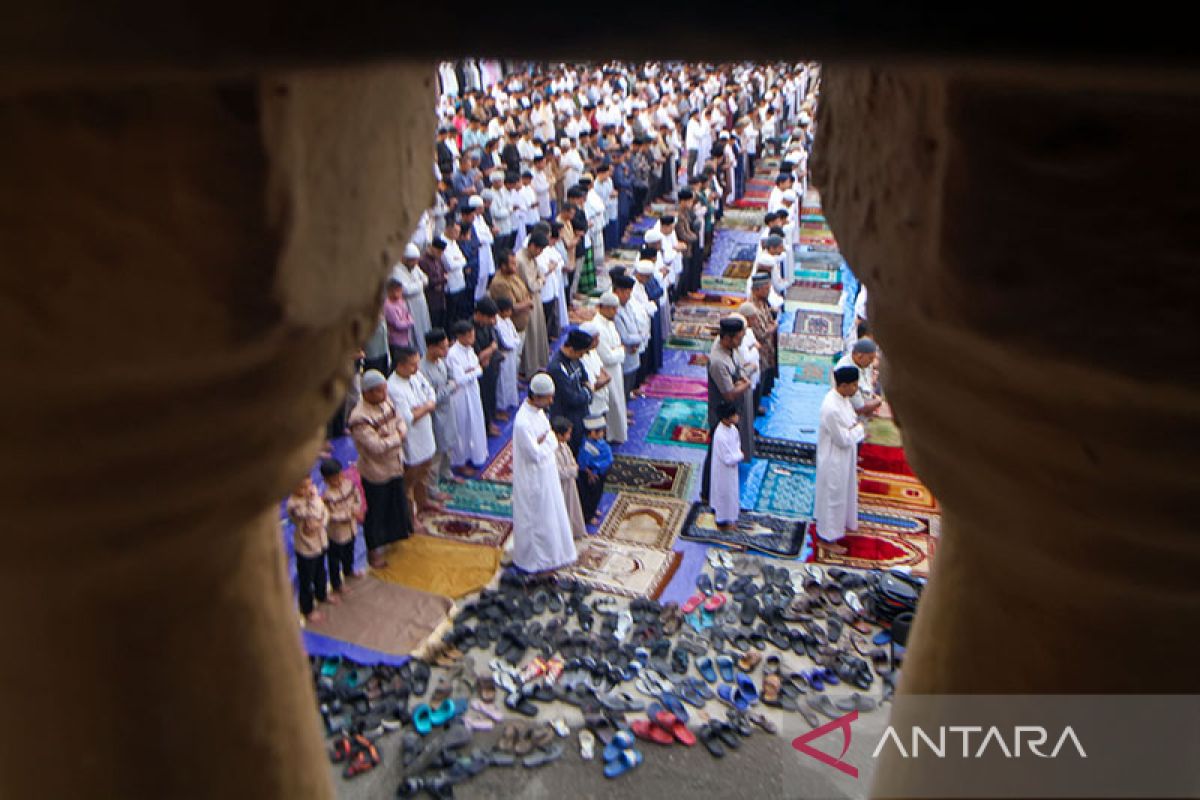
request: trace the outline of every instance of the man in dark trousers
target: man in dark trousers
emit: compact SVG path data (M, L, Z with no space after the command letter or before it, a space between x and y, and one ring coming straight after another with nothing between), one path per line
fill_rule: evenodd
M419 267L424 271L429 280L424 290L432 328L440 328L444 330L446 325L446 277L443 257L446 247L446 241L438 236L426 248L418 262Z
M498 311L496 303L489 297L485 296L476 303L473 322L475 333L474 349L479 359L482 372L479 381L479 388L488 437L500 436L500 432L494 423L497 406L497 387L501 365L504 356L500 351L495 329Z
M578 454L584 435L583 421L587 415L593 395L587 383L587 373L580 359L592 345L592 337L587 333L574 327L568 334L566 341L550 360L547 370L555 385L554 401L549 413L551 418L561 416L570 420L572 424L571 447L574 454Z

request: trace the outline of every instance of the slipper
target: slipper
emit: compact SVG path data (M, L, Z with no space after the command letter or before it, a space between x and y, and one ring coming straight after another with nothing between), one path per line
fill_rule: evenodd
M743 672L750 672L761 662L762 658L761 654L754 650L747 650L738 661L738 667Z
M661 745L669 745L675 742L675 738L670 731L649 720L635 720L631 725L631 729L638 738ZM667 714L670 718L674 719L672 715Z
M594 758L596 738L590 730L585 729L580 731L579 735L580 753L582 759L586 761L590 761Z
M527 768L537 768L556 761L562 757L564 753L564 749L561 744L555 743L550 746L542 750L538 750L527 757L522 761L523 766Z
M752 625L759 612L759 605L758 600L752 596L747 598L745 602L743 602L740 613L739 618L743 626L748 626Z
M744 673L739 673L736 677L738 691L749 705L758 701L759 695L757 688L751 678Z
M778 675L781 670L781 662L779 657L775 655L767 656L763 669L764 675Z
M563 718L557 718L550 723L551 727L560 738L567 738L570 734L570 729Z
M823 692L825 687L820 670L810 670L802 674L804 678L811 688L818 692Z
M711 683L715 682L717 678L712 658L707 657L696 660L696 666L702 677L707 681Z
M800 713L804 720L813 728L819 727L821 723L820 720L815 713L808 709L803 707L798 707L796 710Z
M422 703L415 708L412 713L412 723L417 732L424 736L429 734L434 726L432 719L432 710L428 704Z
M603 757L606 763L618 758L623 751L633 748L634 743L634 738L631 732L627 730L620 730L614 734L611 741L605 748L603 752Z
M432 710L430 717L431 724L435 726L440 726L445 724L454 718L461 709L454 699L445 699L437 708Z
M485 703L490 703L494 702L496 693L496 686L495 681L492 675L488 673L481 673L476 678L476 685L478 689L480 697Z
M872 640L873 644L877 646L882 646L891 642L891 635L889 631L884 630L876 633Z
M704 611L711 613L717 611L724 606L727 600L726 596L719 594L714 594L705 601L703 607Z
M781 689L782 683L778 674L764 674L762 692L762 702L766 705L774 707L781 706Z
M631 749L627 749L620 752L618 756L607 762L605 767L604 772L606 778L615 778L625 774L638 766L643 762L644 758L639 751Z
M688 747L694 746L697 742L695 735L688 729L684 723L672 714L668 713L661 713L656 715L655 722L658 726L671 737L672 741L676 740Z
M585 723L597 740L606 747L613 743L616 733L615 728L610 720L606 717L597 714L585 717Z
M855 711L866 713L873 711L879 706L875 699L865 696L859 693L853 693L847 697L839 698L834 704L838 709L846 712Z
M734 661L728 656L721 655L717 660L717 667L720 673L721 679L728 682L734 681Z
M700 592L707 596L712 594L713 590L713 586L710 577L706 574L702 573L697 580L696 585Z
M431 672L429 666L422 661L410 662L412 666L410 671L412 680L411 686L412 694L419 695L424 695L428 687L428 682L431 676Z
M833 704L828 695L815 695L808 698L808 704L811 708L832 719L837 719L842 716L842 712L837 709Z
M714 571L713 588L717 591L723 591L728 584L729 578L729 573L724 567L719 567Z
M685 707L678 696L669 692L662 694L660 699L667 710L684 722L688 721L689 715Z
M689 614L696 610L703 603L705 598L699 594L693 594L681 607L681 611L685 614Z
M702 726L698 732L699 739L714 758L722 758L725 754L724 748L722 747L720 738L714 727L714 723L709 723Z
M747 709L749 705L741 696L737 689L727 684L722 684L718 689L717 694L720 699L737 710L742 711Z
M489 718L472 710L467 713L463 719L464 725L469 729L473 731L486 731L494 728L494 722Z
M739 749L741 744L740 737L734 729L728 722L720 721L715 721L713 724L718 735L723 743L727 746L733 749Z

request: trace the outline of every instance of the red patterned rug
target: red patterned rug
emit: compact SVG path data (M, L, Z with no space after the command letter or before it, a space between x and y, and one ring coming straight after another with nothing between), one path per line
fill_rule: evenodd
M508 483L512 483L513 451L511 439L501 450L483 472L481 477L486 480Z
M895 506L922 511L938 511L938 505L930 490L913 477L859 469L859 496L861 502Z
M877 472L916 477L907 461L903 448L864 443L859 447L859 465L862 469Z
M887 569L903 567L918 575L927 575L938 543L938 537L924 534L909 535L875 528L860 523L860 529L843 537L838 543L849 550L844 554L835 554L829 550L829 545L815 535L815 530L810 526L814 547L812 561L828 565L867 569Z

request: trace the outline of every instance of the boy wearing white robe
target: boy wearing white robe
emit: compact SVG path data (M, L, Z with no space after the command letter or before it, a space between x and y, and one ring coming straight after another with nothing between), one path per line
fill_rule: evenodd
M845 554L846 548L838 543L848 531L857 531L857 445L865 439L865 431L849 399L858 392L858 367L843 367L834 371L835 387L829 390L821 405L816 466L816 485L815 514L817 534L825 543L826 549L836 554Z
M503 297L496 301L499 311L496 326L496 334L504 354L497 386L497 408L503 410L514 408L519 404L518 380L521 340L512 318L512 302L509 298ZM498 418L507 420L507 414L501 418L498 413Z
M446 361L450 377L456 384L453 402L457 436L451 459L452 466L471 473L468 462L481 467L487 460L486 428L479 386L482 369L474 348L475 331L471 321L461 320L453 328L456 341L447 354Z
M740 509L740 482L738 466L744 458L741 446L741 436L738 425L739 417L737 405L723 401L718 408L720 420L713 434L710 473L710 498L717 526L724 530L736 528Z
M513 533L512 564L527 572L540 572L556 569L573 563L577 557L571 526L559 477L557 457L560 442L553 432L545 411L553 402L554 382L546 373L537 373L530 382L530 393L516 415L513 432L513 472L512 481Z
M601 296L598 313L594 320L599 332L596 351L611 380L606 388L607 402L606 424L608 441L614 444L623 444L627 438L627 419L626 396L623 373L626 350L614 320L620 308L620 302L616 295L610 292Z

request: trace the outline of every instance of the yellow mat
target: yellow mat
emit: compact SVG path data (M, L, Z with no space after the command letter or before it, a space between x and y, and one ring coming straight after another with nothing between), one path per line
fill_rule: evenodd
M427 592L457 599L483 588L491 581L499 567L501 553L498 548L466 544L421 535L397 542L387 553L388 566L382 569L373 569L371 573L382 580Z

